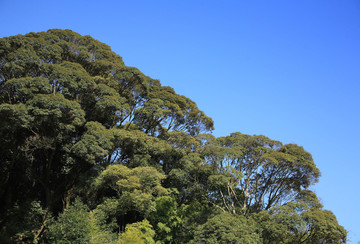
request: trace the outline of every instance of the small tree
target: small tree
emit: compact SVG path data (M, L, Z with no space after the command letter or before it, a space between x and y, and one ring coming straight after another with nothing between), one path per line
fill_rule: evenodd
M123 234L120 235L119 242L121 244L125 244L129 243L136 244L154 244L155 242L153 238L155 234L155 232L149 222L145 219L145 220L131 224L127 225L126 230Z
M91 236L91 227L89 215L87 211L86 207L80 200L76 200L73 205L72 205L61 214L60 215L57 220L49 224L48 229L48 239L50 243L85 243L89 243Z
M261 239L257 232L256 227L254 222L248 220L243 216L236 216L231 214L227 212L223 212L209 219L205 224L199 226L195 232L195 238L189 243L210 243L214 244L219 243L233 243L254 244L261 243Z

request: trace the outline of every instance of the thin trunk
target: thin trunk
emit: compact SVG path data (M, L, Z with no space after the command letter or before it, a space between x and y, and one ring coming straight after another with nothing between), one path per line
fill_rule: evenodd
M249 183L250 179L248 177L246 180L246 183L244 191L244 195L243 210L245 216L247 209L247 203L249 192L248 194L249 188Z
M45 213L42 219L42 224L40 228L35 232L34 237L34 243L37 243L38 239L41 235L45 229L47 220L48 220L48 215L50 211L50 209L48 208L46 208Z
M73 189L72 187L71 189L70 189L67 191L65 196L63 200L63 209L67 209L69 207L71 198L72 197Z
M227 204L226 203L225 197L224 196L221 190L219 191L222 197L224 205L228 210L230 213L231 211Z
M235 205L233 200L231 196L230 187L228 182L228 184L227 189L230 201L231 201L232 213L235 214L236 214Z

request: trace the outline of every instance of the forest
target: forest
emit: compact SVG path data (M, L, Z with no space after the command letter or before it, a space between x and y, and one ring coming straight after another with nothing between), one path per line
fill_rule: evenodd
M194 101L175 92L173 88L161 85L160 81L147 76L136 68L126 66L120 56L112 51L109 46L88 36L83 36L70 30L52 29L48 31L0 38L0 243L245 243L264 243L268 244L289 243L347 243L347 232L338 222L334 214L324 208L310 187L318 181L321 174L310 153L301 146L294 144L285 144L262 135L249 135L235 132L223 137L213 137L214 121L198 108Z

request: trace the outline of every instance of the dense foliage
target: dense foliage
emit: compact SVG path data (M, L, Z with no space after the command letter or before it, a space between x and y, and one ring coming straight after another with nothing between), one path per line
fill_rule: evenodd
M159 81L146 76L134 67L125 66L121 57L111 51L110 47L88 36L82 36L69 30L54 29L44 32L0 38L0 243L266 243L346 243L346 232L330 211L323 209L316 196L308 188L319 179L320 173L313 161L312 156L300 146L293 144L283 144L263 136L253 136L237 133L224 137L216 138L210 134L214 122L200 110L192 100L176 93L172 88L161 85Z

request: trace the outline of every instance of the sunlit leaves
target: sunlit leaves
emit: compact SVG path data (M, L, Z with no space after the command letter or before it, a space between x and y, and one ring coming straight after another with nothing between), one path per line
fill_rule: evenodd
M177 208L177 204L174 198L167 196L163 196L156 199L155 204L155 211L150 214L150 220L155 224L154 227L156 231L156 239L162 241L166 243L171 242L175 242L175 238L182 226L182 220L178 213Z
M198 226L195 232L195 238L189 243L247 243L252 244L261 243L261 239L257 232L256 228L255 223L249 220L242 216L233 216L228 213L224 212L213 217L208 220L205 224Z
M8 59L6 63L4 64L3 68L6 74L5 77L9 78L7 79L14 78L18 78L24 76L34 76L38 74L37 72L38 72L40 64L40 59L32 49L22 48L20 48L14 52L10 53L7 58Z
M125 232L120 235L119 243L124 244L128 243L141 244L154 244L155 242L153 238L155 234L155 232L152 228L152 227L147 220L143 220L143 221L131 224L129 224L126 228Z
M316 182L319 176L319 171L316 167L310 154L301 147L294 144L288 144L283 146L280 142L272 140L264 136L251 136L239 133L232 133L230 136L217 138L206 143L203 150L207 161L221 173L225 176L230 173L235 179L239 179L238 183L226 186L231 190L219 190L225 206L233 205L232 212L236 208L241 208L246 213L249 211L257 211L263 209L268 209L273 205L277 203L286 203L292 195L295 195L312 184ZM239 193L235 188L240 189Z
M26 78L21 78L8 80L5 84L6 91L4 90L7 94L7 98L4 102L11 103L9 104L16 103L25 103L33 98L37 94L49 94L52 92L52 88L47 79L40 77L34 77L36 78L28 77L24 77Z
M252 216L261 228L262 233L262 237L265 243L273 244L278 243L340 243L346 243L346 232L344 228L338 224L336 218L331 211L323 210L316 197L313 192L306 191L302 193L303 199L291 202L283 206L276 206L269 212L265 211L252 215Z
M48 228L49 228L49 232L48 236L50 243L89 243L91 235L91 228L89 214L86 209L85 205L79 201L75 201L75 203L69 208L64 211L59 217L56 222L51 223Z
M317 181L320 174L310 154L301 147L294 144L284 144L263 136L253 136L237 133L217 138L210 134L199 134L210 132L214 125L212 119L206 116L191 99L178 94L170 87L162 86L160 82L144 75L138 68L125 66L120 56L111 51L110 47L88 36L83 36L70 30L53 29L46 32L32 33L0 39L0 198L5 200L0 202L0 242L18 241L26 242L39 241L61 243L155 243L185 243L191 241L198 243L296 243L344 242L347 232L340 226L332 213L323 209L316 196L308 187ZM24 215L25 222L16 213L30 212ZM79 195L85 204L74 200ZM32 207L24 206L28 203L35 203ZM52 213L55 218L50 221Z
M75 132L76 127L83 125L85 121L84 115L85 115L84 111L81 109L79 104L75 101L67 100L61 95L38 95L28 102L29 107L28 109L30 114L34 117L34 126L37 131L50 135L55 136L61 132L64 133L68 133Z
M112 131L107 129L98 122L89 122L85 125L86 131L82 136L78 142L74 144L74 145L71 149L75 156L81 158L87 162L94 164L101 161L104 157L108 155L110 150L112 150L113 146L113 141L114 137Z
M111 165L103 171L95 181L95 185L99 192L112 190L113 196L118 198L125 211L124 214L128 211L137 211L145 215L152 210L152 207L155 196L159 196L167 194L167 190L161 186L161 182L165 177L165 176L152 167L139 167L132 169L130 169L122 165Z

